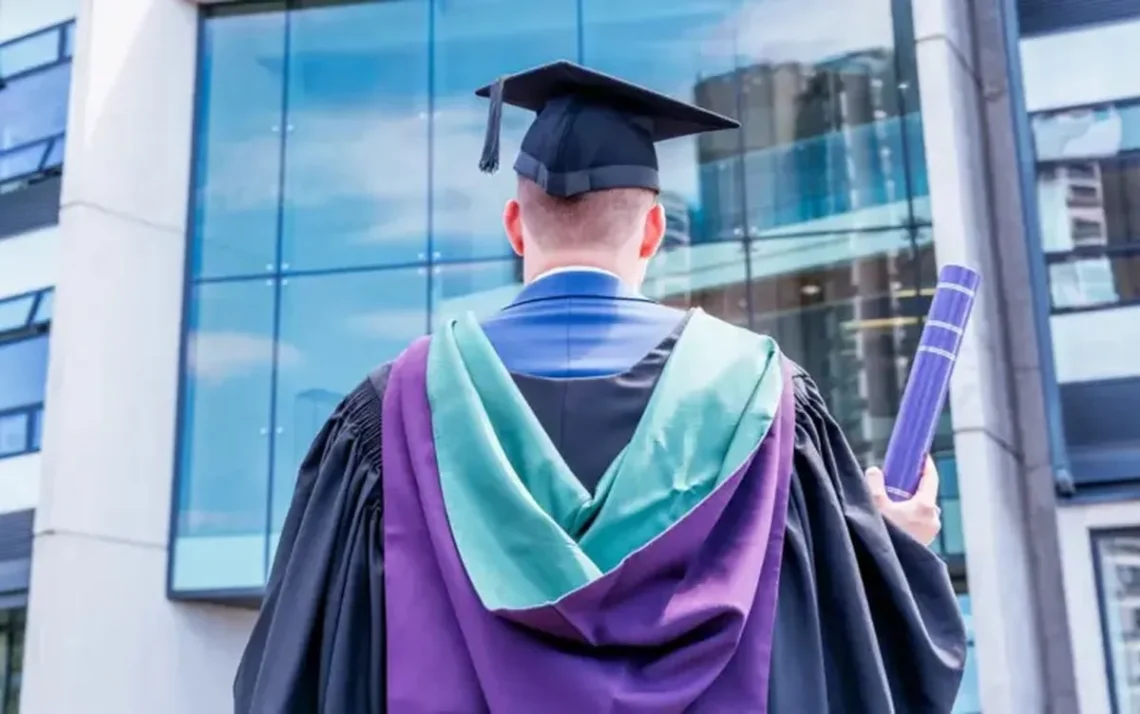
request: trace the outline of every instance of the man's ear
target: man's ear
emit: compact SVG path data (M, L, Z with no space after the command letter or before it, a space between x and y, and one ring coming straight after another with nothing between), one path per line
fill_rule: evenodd
M506 202L503 214L503 223L506 234L513 250L518 256L522 256L524 252L523 229L521 214L521 207L518 201L512 198Z
M662 244L666 228L665 208L659 203L655 202L648 212L646 216L642 239L639 248L639 257L647 260L652 258L658 251Z

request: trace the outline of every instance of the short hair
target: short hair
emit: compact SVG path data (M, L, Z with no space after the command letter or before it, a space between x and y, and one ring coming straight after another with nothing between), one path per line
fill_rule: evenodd
M596 191L565 198L550 196L533 181L519 176L517 196L521 209L522 220L529 237L545 246L573 248L618 247L635 235L639 222L656 202L656 193L649 189L637 188L620 188Z

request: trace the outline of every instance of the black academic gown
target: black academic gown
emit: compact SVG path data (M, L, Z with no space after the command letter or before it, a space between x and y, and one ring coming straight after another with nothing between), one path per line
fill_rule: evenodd
M797 368L794 377L796 440L773 648L769 713L783 714L945 714L951 711L960 683L966 648L964 627L944 564L929 550L883 520L869 496L861 468L808 375ZM303 464L270 577L266 598L235 679L235 714L377 714L385 712L385 635L381 426L381 402L389 369L383 366L348 396L324 427ZM572 469L590 489L631 436L674 341L674 335L627 373L608 379L563 381L516 376L516 383ZM596 405L607 404L602 418Z

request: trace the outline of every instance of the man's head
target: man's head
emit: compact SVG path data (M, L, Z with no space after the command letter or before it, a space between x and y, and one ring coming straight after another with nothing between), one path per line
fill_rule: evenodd
M504 225L513 250L524 259L524 279L529 280L545 271L568 265L589 265L613 272L630 284L638 287L644 278L648 263L660 247L665 231L665 215L652 190L640 188L620 188L584 193L569 197L551 196L530 179L519 177L517 197L508 201L504 213Z
M504 107L511 106L536 113L522 140L514 168L519 177L518 196L507 203L503 223L514 250L523 257L525 278L529 280L548 270L569 265L588 265L610 270L633 286L639 285L665 234L665 214L655 197L661 186L656 143L740 126L736 120L563 59L501 78L475 92L488 100L488 121L479 168L491 174L499 168L500 134Z

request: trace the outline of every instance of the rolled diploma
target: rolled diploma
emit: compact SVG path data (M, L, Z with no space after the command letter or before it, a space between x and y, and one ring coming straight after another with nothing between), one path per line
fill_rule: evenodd
M883 468L887 493L893 501L910 499L917 489L926 457L930 449L948 392L950 380L981 279L977 272L963 266L947 265L940 271L938 283L910 372L890 439Z

